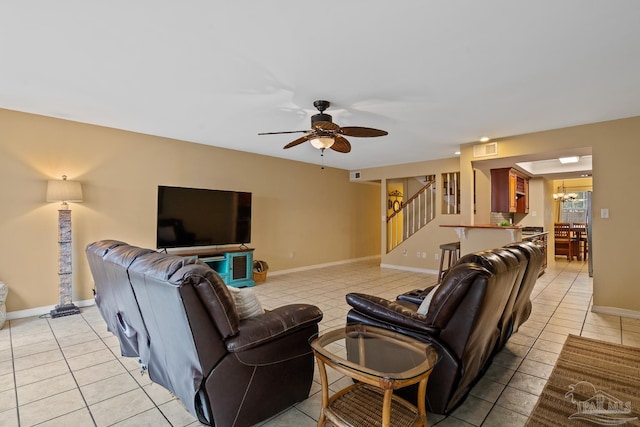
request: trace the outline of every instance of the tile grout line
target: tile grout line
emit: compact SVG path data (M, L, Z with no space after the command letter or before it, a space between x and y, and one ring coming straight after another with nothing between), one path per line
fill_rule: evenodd
M14 387L14 393L16 409L16 414L18 425L20 427L21 422L20 419L20 414L18 396L18 390L15 365L14 349L13 344L12 324L13 320L9 320L9 336L10 350Z
M120 359L120 358L108 344L104 340L93 327L89 322L87 322L92 331L94 331L100 340L115 357L119 364L124 368L126 372L134 381L136 385L149 399L153 404L155 409L157 409L165 420L173 427L173 423L171 422L153 399L141 384L137 381L133 375L131 370L128 369ZM135 417L141 414L150 410L150 409L138 413L130 416L131 417L126 418L115 423L116 424ZM103 402L110 399L110 398L99 401ZM149 375L147 370L146 375ZM171 395L175 397L172 392ZM92 412L88 407L90 413ZM145 375L143 371L142 375Z
M61 346L57 336L51 323L51 317L45 314L44 318L46 318L47 322L56 342L66 364L72 377L78 391L90 416L95 427L97 424L89 408L88 402L83 394L72 369L68 362L67 357ZM67 415L75 411L67 413L46 421L49 421ZM84 322L90 327L89 323L86 320L81 314L80 316Z

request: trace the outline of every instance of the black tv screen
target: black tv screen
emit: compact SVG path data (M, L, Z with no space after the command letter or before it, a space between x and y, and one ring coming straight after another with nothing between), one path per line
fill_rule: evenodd
M201 246L211 246L249 243L251 239L251 216L252 194L248 192L243 192L163 186L158 186L157 243L157 248L167 248Z

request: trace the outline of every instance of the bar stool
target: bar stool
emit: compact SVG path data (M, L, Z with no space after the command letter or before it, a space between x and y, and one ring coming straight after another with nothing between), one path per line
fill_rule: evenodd
M460 253L460 242L451 242L453 243L440 244L441 254L437 285L441 283L444 273L454 265L457 261L459 257ZM443 270L445 254L448 254L448 265L446 270Z

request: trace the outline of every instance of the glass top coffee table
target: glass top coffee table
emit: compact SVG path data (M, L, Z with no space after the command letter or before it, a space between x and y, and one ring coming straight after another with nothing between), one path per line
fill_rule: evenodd
M400 334L367 325L350 325L324 333L310 341L317 361L322 383L322 410L318 422L319 427L324 426L326 420L338 426L427 426L425 403L427 380L437 360L437 352L429 345ZM356 380L354 384L329 397L329 388L326 370L326 365ZM418 383L417 407L402 398L392 395L395 389L411 385Z

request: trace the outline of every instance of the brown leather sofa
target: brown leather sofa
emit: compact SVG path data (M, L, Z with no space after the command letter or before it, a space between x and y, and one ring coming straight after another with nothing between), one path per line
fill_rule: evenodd
M198 261L131 246L119 241L107 240L88 245L86 253L95 284L95 300L109 330L119 338L122 355L136 357L147 367L150 378L176 395L190 412L205 424L219 426L249 426L266 419L308 397L315 365L308 339L318 332L318 325L323 313L315 306L304 304L287 305L244 320L239 319L231 294L216 272Z
M465 255L445 275L439 288L435 291L426 315L417 314L418 307L432 288L410 291L393 301L370 295L352 293L347 295L347 302L352 308L347 315L347 324L361 323L392 330L431 344L438 351L439 360L430 377L427 388L426 403L428 411L440 414L449 414L462 402L474 384L478 381L489 366L494 355L506 342L511 334L530 314L529 297L542 261L542 251L530 243L519 243L507 247ZM414 386L399 390L398 394L415 403L418 391Z
M513 310L509 323L510 330L507 337L518 330L519 326L523 324L530 316L532 309L532 304L530 298L533 289L542 269L545 254L541 248L532 242L520 242L504 246L509 250L521 252L527 260L527 265L514 303Z

